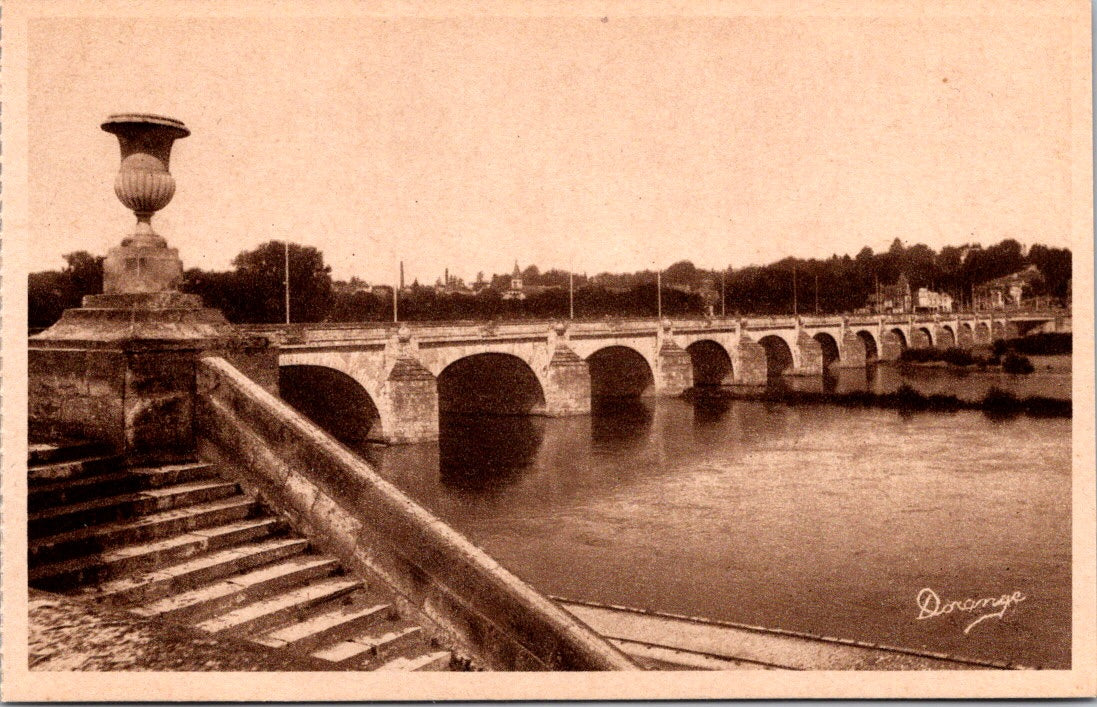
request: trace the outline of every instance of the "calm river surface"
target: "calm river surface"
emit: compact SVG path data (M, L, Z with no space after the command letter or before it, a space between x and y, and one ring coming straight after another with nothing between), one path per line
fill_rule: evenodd
M995 421L977 412L901 414L895 411L732 401L692 403L678 399L645 399L600 406L592 416L560 419L481 416L444 417L440 443L360 450L389 478L540 590L551 594L1046 667L1070 666L1070 552L1071 420L1020 417ZM950 614L918 621L917 595L928 587L944 602L1022 592L1025 599L1000 618L989 618L963 632L983 612ZM947 371L906 373L929 392L949 381ZM965 390L963 381L952 375L950 391Z

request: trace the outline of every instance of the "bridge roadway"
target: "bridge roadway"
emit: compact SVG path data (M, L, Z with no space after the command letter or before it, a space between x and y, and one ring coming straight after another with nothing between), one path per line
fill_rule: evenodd
M437 439L439 411L480 412L558 416L589 414L593 397L634 395L678 395L694 385L764 385L770 374L818 376L829 366L862 367L871 362L896 360L904 348L951 347L969 348L1018 335L1063 317L1061 311L922 315L642 319L488 322L245 325L243 331L266 336L278 349L282 395L314 418L327 418L336 425L369 428L368 437L393 444Z

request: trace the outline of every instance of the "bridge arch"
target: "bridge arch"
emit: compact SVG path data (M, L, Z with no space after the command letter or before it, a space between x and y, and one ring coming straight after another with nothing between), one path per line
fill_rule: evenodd
M813 335L814 340L819 343L821 349L823 370L826 371L834 363L840 361L841 357L839 346L835 338L828 333L824 332L819 332Z
M934 341L932 331L927 327L920 327L912 329L909 344L910 348L930 348L934 346Z
M381 416L371 395L355 378L341 371L327 366L306 364L288 364L279 367L279 395L286 402L337 439L351 445L370 440L384 440L384 432Z
M980 322L976 324L974 331L975 341L976 345L988 345L992 342L991 329L987 322Z
M733 383L733 366L730 356L724 347L717 342L709 339L701 339L689 344L686 349L690 356L693 370L693 386L716 386L729 384Z
M945 324L940 327L937 345L941 348L952 348L956 346L957 341L956 334L951 325Z
M445 367L437 377L439 413L519 415L544 413L545 397L543 388L533 369L521 358L512 354L493 352L484 352L458 358Z
M865 358L867 362L876 361L880 356L881 347L872 332L865 330L860 330L855 333L863 343L865 350Z
M901 350L905 350L910 345L904 332L901 328L896 327L891 330L890 333L894 334L899 344Z
M622 345L612 345L595 350L586 359L591 378L591 398L636 397L650 393L654 390L655 380L651 365L641 353L630 347Z
M758 342L765 350L768 377L778 376L793 367L794 360L791 348L787 341L779 335L772 334L761 337Z

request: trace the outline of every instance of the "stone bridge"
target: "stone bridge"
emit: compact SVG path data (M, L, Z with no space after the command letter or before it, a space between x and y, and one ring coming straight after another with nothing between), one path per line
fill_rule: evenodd
M437 439L439 412L452 412L564 416L590 413L593 398L647 395L675 396L696 385L764 385L770 375L820 376L829 367L862 367L871 362L896 360L905 347L972 347L1015 336L1056 319L1055 313L983 314L674 319L615 319L560 322L532 321L499 323L343 324L255 325L244 327L248 333L264 335L278 346L282 396L328 428L361 430L355 437L398 443Z

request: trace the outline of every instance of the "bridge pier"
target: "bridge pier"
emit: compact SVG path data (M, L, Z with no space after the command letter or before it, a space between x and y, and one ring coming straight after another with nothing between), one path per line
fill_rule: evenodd
M693 386L693 373L692 362L688 352L668 337L663 340L656 357L655 384L655 394L670 397L680 395Z
M741 385L765 385L767 381L767 369L766 354L763 346L744 333L740 334L738 344L734 348L732 352L734 383Z
M985 321L979 321L974 326L974 341L975 345L990 345L992 342L992 336L989 322Z
M385 441L391 444L404 444L438 440L439 434L439 400L437 382L434 376L408 351L398 356L384 383L379 398L376 402L382 423L382 434Z
M803 331L799 331L794 352L794 366L785 372L786 375L792 375L815 376L822 375L824 367L824 359L821 344Z
M968 322L958 323L957 330L957 346L963 349L970 349L975 346L974 335L972 328Z
M934 339L937 343L938 348L952 348L956 346L956 339L952 329L945 327L944 325L938 324L934 329Z
M880 360L887 361L894 361L898 360L903 349L903 344L898 334L893 331L885 331L880 335L881 349L879 356Z
M867 356L865 344L857 334L847 329L843 334L839 347L840 356L839 367L844 368L864 368L867 364Z
M588 414L591 410L591 378L588 364L562 341L557 341L552 356L541 378L545 401L544 415L557 417Z

